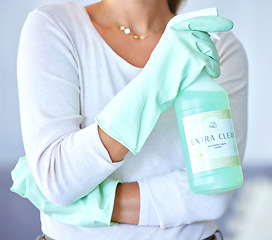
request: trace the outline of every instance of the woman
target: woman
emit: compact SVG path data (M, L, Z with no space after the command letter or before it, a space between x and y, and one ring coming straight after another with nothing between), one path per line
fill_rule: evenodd
M120 223L110 227L99 227L95 226L84 228L67 224L41 213L42 230L46 239L211 239L215 238L214 234L217 228L213 220L222 216L227 207L231 197L232 192L210 195L193 195L189 189L183 159L175 113L172 106L167 106L156 124L156 118L152 123L156 128L149 128L143 141L143 146L132 154L132 148L108 132L103 120L114 122L118 119L130 131L140 133L130 117L110 119L114 114L108 111L116 111L120 115L123 105L111 103L110 110L105 107L118 92L126 92L128 83L147 72L152 75L157 56L167 47L167 36L158 45L167 24L176 13L181 1L151 0L105 0L85 7L69 2L41 7L30 14L23 28L18 55L18 79L22 132L26 154L31 171L39 187L47 199L57 205L66 206L87 195L108 178L113 181L109 187L101 187L101 192L108 188L106 200L108 204L105 211L110 214L109 222ZM241 159L245 148L246 128L247 69L245 56L242 46L231 33L221 33L222 40L216 43L220 58L222 73L218 81L229 94L234 122ZM191 59L198 61L203 59L207 70L216 77L217 66L212 62L213 58L206 59L201 52ZM166 71L173 72L171 59L175 52L173 51L168 60L171 64L165 67ZM113 133L124 127L109 126ZM188 42L184 32L180 35L183 41ZM152 81L147 76L144 82ZM154 49L154 56L149 57ZM126 100L122 103L126 106Z

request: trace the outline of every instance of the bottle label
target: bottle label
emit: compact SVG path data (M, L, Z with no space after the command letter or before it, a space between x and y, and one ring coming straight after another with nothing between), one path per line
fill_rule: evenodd
M202 172L214 169L238 165L240 165L239 156L236 141L230 110L226 109L222 110L218 110L201 113L185 117L182 119L191 163L193 174Z

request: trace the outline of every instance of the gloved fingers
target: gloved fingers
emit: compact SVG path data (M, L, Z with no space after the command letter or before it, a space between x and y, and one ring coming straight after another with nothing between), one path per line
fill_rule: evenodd
M220 63L219 63L216 61L208 61L204 68L209 75L214 78L216 78L220 76L221 72L220 67Z
M218 63L220 63L220 58L219 56L216 48L212 41L210 39L210 43L202 41L200 41L196 42L196 45L199 50L199 51L208 56Z
M185 31L187 30L207 32L223 32L231 30L233 27L233 22L230 20L226 18L217 16L199 16L201 17L196 17L192 18L176 23L171 26L172 29L179 31Z
M193 31L192 34L193 36L199 39L210 42L211 40L210 36L207 32Z

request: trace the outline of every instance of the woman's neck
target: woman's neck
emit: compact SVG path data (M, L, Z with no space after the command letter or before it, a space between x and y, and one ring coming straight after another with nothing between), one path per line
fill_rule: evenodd
M103 0L99 3L101 7L101 10L109 21L115 24L123 25L132 29L134 33L143 35L147 35L152 32L160 30L165 27L167 23L173 15L170 10L168 6L167 0Z

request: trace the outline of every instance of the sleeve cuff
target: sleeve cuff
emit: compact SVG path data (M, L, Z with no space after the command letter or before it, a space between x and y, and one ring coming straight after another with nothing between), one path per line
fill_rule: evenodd
M152 199L150 198L150 194L147 186L146 183L145 179L141 180L139 180L138 183L140 191L140 206L139 221L138 225L141 226L160 226L159 220L158 219L157 214L154 208L152 203Z

